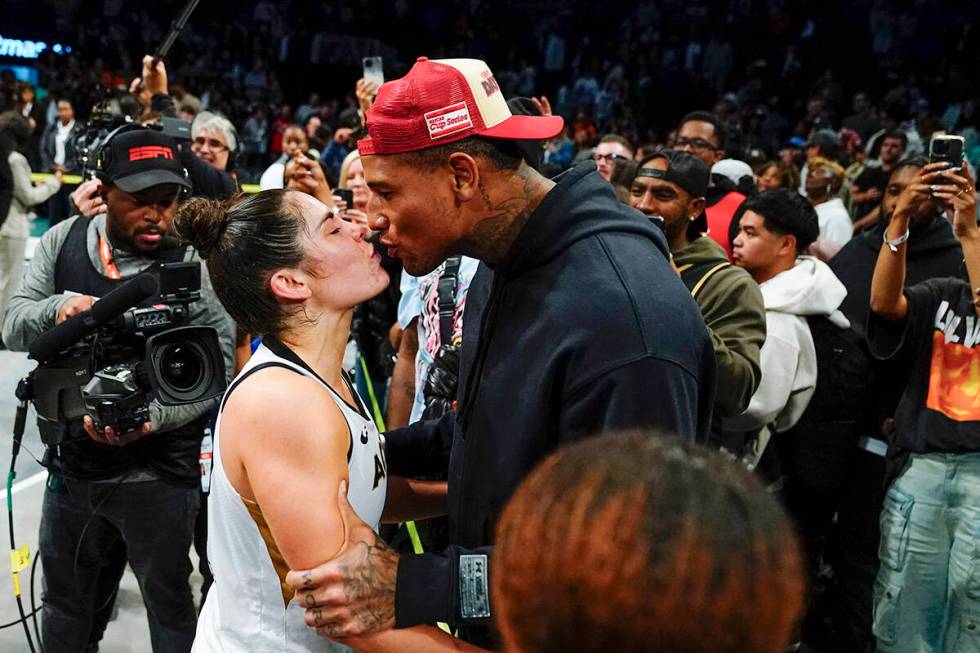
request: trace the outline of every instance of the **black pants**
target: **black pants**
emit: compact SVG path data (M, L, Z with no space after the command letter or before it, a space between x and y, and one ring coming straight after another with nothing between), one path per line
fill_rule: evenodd
M197 488L183 488L157 480L126 483L87 483L69 480L64 484L51 484L45 492L40 533L40 553L44 574L43 592L42 635L47 653L95 651L111 610L112 596L121 574L120 556L123 551L136 576L147 608L153 653L186 653L191 650L196 628L196 612L189 583L192 568L189 556L199 498Z

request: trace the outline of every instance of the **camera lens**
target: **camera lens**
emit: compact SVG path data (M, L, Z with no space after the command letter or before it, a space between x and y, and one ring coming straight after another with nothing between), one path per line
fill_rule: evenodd
M173 344L166 348L161 357L160 371L164 381L176 390L186 392L192 390L200 381L202 374L203 363L200 353L193 347L182 344Z

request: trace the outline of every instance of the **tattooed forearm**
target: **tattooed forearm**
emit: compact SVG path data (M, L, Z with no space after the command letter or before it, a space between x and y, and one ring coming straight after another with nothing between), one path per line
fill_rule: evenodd
M383 541L379 539L371 544L361 541L353 545L360 554L349 563L342 565L342 573L344 577L344 590L347 603L351 608L353 618L369 632L392 626L394 624L395 590L398 562L398 555Z

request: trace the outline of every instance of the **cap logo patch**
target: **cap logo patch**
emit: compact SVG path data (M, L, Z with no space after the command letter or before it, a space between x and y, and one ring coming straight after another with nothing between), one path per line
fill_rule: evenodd
M135 147L129 149L129 161L134 161L146 159L150 159L163 158L173 160L174 158L173 152L170 147L155 145Z
M459 102L440 109L425 113L424 116L430 139L436 140L474 127L469 111L465 102Z
M499 86L494 77L490 71L485 71L480 75L484 78L481 84L488 98L494 94L494 93L500 91Z

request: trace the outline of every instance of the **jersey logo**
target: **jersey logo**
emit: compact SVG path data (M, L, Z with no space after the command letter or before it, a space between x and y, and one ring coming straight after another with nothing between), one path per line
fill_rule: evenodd
M374 465L375 471L374 476L373 489L377 489L381 481L385 479L387 475L385 454L379 438L379 444L378 453L375 454L374 459Z
M367 426L363 426L360 435L360 442L366 445L369 441L369 430Z

